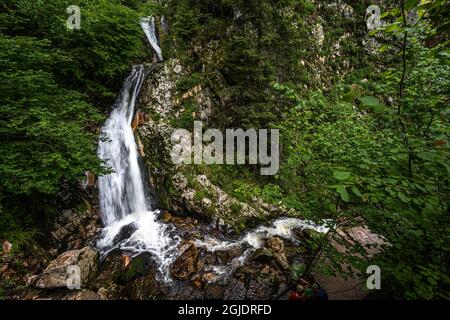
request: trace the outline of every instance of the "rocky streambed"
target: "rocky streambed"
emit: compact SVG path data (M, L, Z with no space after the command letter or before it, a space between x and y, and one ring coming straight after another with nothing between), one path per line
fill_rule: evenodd
M208 222L200 221L188 216L178 216L165 212L160 215L160 220L169 227L179 239L177 253L165 274L159 269L157 257L150 253L113 249L104 256L94 247L100 230L99 220L95 208L82 213L76 212L63 214L57 223L51 237L52 248L42 253L35 252L34 257L16 256L9 256L10 262L7 269L2 271L2 277L8 277L21 284L8 294L11 299L65 299L69 300L118 299L273 299L290 284L291 266L305 264L310 262L312 251L308 241L321 236L316 230L297 227L286 229L270 225L239 236L231 232L227 232L219 221ZM71 287L77 275L72 272L74 265L79 271L80 287ZM26 267L19 271L14 265L14 260L29 261ZM126 238L128 226L124 226L122 235ZM3 261L8 260L7 255L3 255Z

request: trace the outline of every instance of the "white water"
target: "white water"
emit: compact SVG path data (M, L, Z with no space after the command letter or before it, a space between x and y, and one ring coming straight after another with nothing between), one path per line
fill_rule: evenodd
M134 116L136 103L145 77L145 70L143 65L134 66L131 73L124 82L123 87L114 105L112 113L102 129L102 137L99 143L98 153L100 157L113 172L99 178L99 194L102 220L105 226L97 245L104 254L115 248L132 251L137 254L143 251L153 252L163 274L173 259L173 251L177 243L167 236L166 226L157 221L158 211L153 211L151 207L151 201L147 201L143 179L139 162L139 154L131 124ZM116 240L122 229L129 225L134 225L130 238Z
M233 272L237 267L242 266L250 255L258 249L263 248L265 240L271 237L276 236L289 240L295 243L299 242L294 235L294 230L313 230L320 233L327 233L329 229L326 224L318 225L311 221L306 221L293 218L281 218L272 223L272 227L261 226L244 234L244 235L239 241L223 241L210 237L206 237L204 241L199 240L195 243L197 247L201 247L211 252L222 251L228 251L235 248L240 248L244 249L243 254L233 260L227 266L211 266L209 271L211 271L219 277L223 277Z
M157 262L164 281L170 281L168 270L170 265L179 253L177 247L181 239L175 236L169 236L171 228L156 219L160 211L152 210L152 203L146 195L144 181L139 163L139 154L131 124L134 116L136 104L145 78L145 70L143 65L133 67L132 71L125 81L122 89L114 105L112 113L102 129L102 138L99 143L98 154L108 167L112 169L112 173L99 178L99 193L102 219L105 226L98 241L97 245L104 255L117 248L135 253L148 252L152 253ZM227 275L245 262L248 257L257 249L263 247L264 240L272 236L277 236L297 242L293 234L294 229L311 229L325 233L329 230L325 227L316 225L312 222L289 218L283 218L274 222L272 227L260 227L247 233L237 241L223 241L206 236L204 241L197 241L196 245L212 252L220 250L226 251L238 247L243 249L243 254L235 259L227 266L210 266L211 270L220 277ZM141 25L157 55L159 60L163 61L161 50L158 43L154 18L146 18L141 21ZM132 229L125 235L120 232L131 225Z
M157 55L159 61L163 61L162 51L160 47L158 39L156 26L155 19L154 17L146 17L148 18L143 18L140 23L141 26L144 31L149 42L155 51Z

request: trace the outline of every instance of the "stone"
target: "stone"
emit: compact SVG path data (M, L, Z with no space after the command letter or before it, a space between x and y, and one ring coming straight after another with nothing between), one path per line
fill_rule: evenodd
M27 286L35 286L38 280L39 280L39 276L37 275L27 275L25 278L25 282Z
M283 269L288 270L290 267L286 257L284 241L281 239L277 237L272 237L267 240L266 243L267 246L271 252L273 256L278 263Z
M67 282L70 275L69 270L69 266L75 266L79 268L80 272L80 283L82 287L87 286L93 275L97 272L99 257L98 251L91 247L85 247L84 249L68 251L59 256L49 264L42 274L40 275L36 284L36 288L45 289L62 288L67 286Z
M163 215L162 216L162 221L165 223L170 223L172 219L172 218L171 214L167 211L164 211Z
M171 274L176 278L180 280L187 280L193 274L197 271L197 267L198 251L195 245L191 244L174 262L170 267Z
M119 243L124 240L129 239L137 229L137 227L134 222L130 224L125 226L121 228L121 229L114 239L113 240L113 245L115 245Z
M8 263L4 264L4 265L0 267L0 275L1 275L8 270L9 266L9 264Z
M128 297L133 300L154 300L158 298L159 294L158 284L156 280L155 272L153 270L148 276L142 277L131 282L126 285L126 289L128 294Z
M3 243L3 254L8 254L10 253L12 249L12 245L9 241L5 240Z
M224 296L224 289L221 285L215 284L208 284L205 290L205 300L222 300Z
M153 270L154 266L154 261L152 255L148 252L143 252L137 256L132 259L130 264L120 276L120 281L124 283L129 282L141 277L146 276Z
M262 279L252 279L249 284L249 287L248 287L246 299L253 300L267 300L271 299L272 295L272 289L270 285L266 280Z
M101 297L96 293L92 291L86 290L82 289L84 290L77 290L67 295L60 300L100 300Z
M244 282L238 279L234 278L232 278L224 292L224 300L244 300L246 297L246 293L247 291Z

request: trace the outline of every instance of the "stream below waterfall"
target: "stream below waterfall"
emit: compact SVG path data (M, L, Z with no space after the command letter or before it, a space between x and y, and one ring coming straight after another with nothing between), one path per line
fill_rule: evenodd
M157 267L159 280L165 284L174 281L170 271L171 265L191 244L203 252L204 256L218 252L236 252L230 259L209 261L203 264L205 272L211 274L208 282L223 280L241 266L259 249L264 248L264 241L272 237L278 237L286 240L294 246L301 242L296 231L309 229L322 233L327 232L327 228L308 221L290 218L280 218L268 226L261 226L247 232L242 236L231 237L221 234L213 224L201 224L191 219L188 227L175 218L163 221L161 213L155 207L149 193L144 168L131 124L134 117L141 90L147 74L143 65L136 65L125 80L122 88L113 106L110 116L103 127L98 149L98 155L113 172L99 178L99 196L103 228L96 244L103 257L115 250L126 252L135 257L144 252L151 255ZM141 21L141 25L160 62L163 61L154 18L148 18Z

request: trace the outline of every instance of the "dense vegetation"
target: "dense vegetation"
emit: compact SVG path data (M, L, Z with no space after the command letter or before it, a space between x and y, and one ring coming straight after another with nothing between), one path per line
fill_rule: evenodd
M81 29L70 30L65 26L69 15L66 10L73 2L65 0L31 1L25 0L5 0L0 5L0 140L0 237L10 239L17 243L30 238L34 230L51 222L61 198L71 194L86 170L100 174L103 168L96 155L96 142L98 138L98 128L115 95L131 65L147 56L139 25L139 18L151 12L151 5L142 5L140 1L83 0L77 3L83 8Z
M372 35L379 46L377 53L367 49L362 43L372 38L366 33L364 14L371 1L344 1L355 9L354 15L346 15L316 1L302 0L167 0L162 5L138 1L82 0L83 17L81 30L69 30L65 27L66 9L72 2L67 0L2 0L0 11L0 237L19 242L32 236L37 224L50 223L62 196L71 194L86 170L99 174L105 170L95 154L98 128L130 66L148 56L138 24L139 18L153 13L165 15L169 19L170 35L163 40L164 56L177 58L190 69L189 75L177 84L181 94L199 84L210 89L216 101L210 126L216 128L280 128L282 136L282 160L279 175L262 179L253 166L243 167L211 166L205 169L213 181L244 202L256 195L268 202L294 209L309 219L331 219L350 226L365 224L389 242L381 254L366 262L357 253L364 249L347 244L334 233L334 239L348 248L350 254L339 253L325 243L322 248L338 270L341 262L349 262L363 273L369 264L377 264L382 268L388 296L398 298L450 298L450 250L448 110L450 85L448 0L390 2L384 6L384 27ZM192 126L192 106L185 106L186 114L179 126ZM318 24L325 30L322 40Z
M364 273L368 265L377 264L383 269L385 295L400 298L449 298L449 239L450 218L448 209L449 191L448 105L449 101L448 2L444 1L386 3L383 8L384 27L368 38L363 21L345 16L334 16L330 7L307 1L170 1L167 9L172 20L174 52L198 73L179 85L182 92L186 83L210 86L223 104L215 112L211 127L279 127L282 135L282 166L278 175L272 179L261 180L252 168L233 168L220 166L204 168L216 183L245 202L256 195L271 203L295 209L310 219L329 218L349 226L364 223L391 243L377 257L368 261L362 248L347 243L334 233L333 238L349 250L345 255L326 245L322 249L340 271L341 262L349 262ZM325 34L321 45L311 35L317 22L322 23ZM371 3L349 1L359 17L364 17L365 10ZM365 49L362 40L376 44L377 53ZM340 42L341 51L338 55L332 48L337 39L345 39ZM278 14L287 4L292 5L292 13ZM215 81L222 77L226 85L219 88ZM188 58L178 52L193 49ZM326 22L315 19L321 14L329 18ZM194 48L204 46L212 50L199 51ZM319 57L327 57L321 64ZM336 75L343 70L344 77Z

